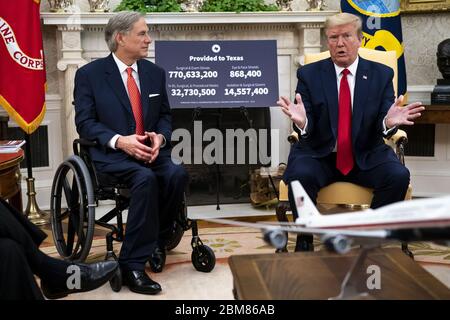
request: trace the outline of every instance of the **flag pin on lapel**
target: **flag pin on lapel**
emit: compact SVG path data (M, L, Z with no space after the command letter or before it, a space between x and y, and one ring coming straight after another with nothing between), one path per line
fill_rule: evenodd
M367 76L365 75L363 75L363 79L366 80L367 80Z

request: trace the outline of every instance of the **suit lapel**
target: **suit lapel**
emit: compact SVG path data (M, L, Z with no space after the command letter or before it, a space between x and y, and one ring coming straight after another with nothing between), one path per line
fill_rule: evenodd
M371 76L370 73L369 66L366 60L360 57L355 78L355 84L353 101L352 122L352 139L354 143L358 134L361 124L362 118L366 105L366 101L368 97L369 93L369 89Z
M335 139L337 136L338 108L338 95L336 74L334 66L330 58L325 60L322 66L321 76L324 89L324 93L326 97L328 104L328 108L331 126Z
M140 60L136 63L138 63L138 69L140 86L141 98L141 102L143 110L144 124L149 112L149 96L151 88L151 83L149 74L148 69L145 69L143 64L141 60Z
M131 104L125 88L124 84L117 66L111 54L106 58L106 66L105 70L106 78L107 83L109 84L112 90L126 110L132 114Z

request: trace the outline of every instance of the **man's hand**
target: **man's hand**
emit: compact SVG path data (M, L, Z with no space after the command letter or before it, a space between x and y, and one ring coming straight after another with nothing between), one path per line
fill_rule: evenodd
M296 97L297 104L292 103L287 97L281 97L277 102L281 109L299 128L303 129L305 125L306 121L306 113L304 105L301 98L301 95L297 92Z
M151 148L151 156L148 162L148 163L152 163L157 157L159 155L159 151L162 144L164 140L163 136L161 134L157 134L154 132L145 132L145 134L147 138L150 142Z
M148 138L146 135L138 135L134 134L127 136L120 136L117 140L116 144L116 148L120 149L129 155L140 161L149 162L152 158L152 149L145 144Z
M401 95L396 99L394 103L390 108L386 116L385 124L388 129L396 126L405 125L412 125L414 124L413 120L421 116L421 112L426 109L420 102L416 102L402 107L404 97Z

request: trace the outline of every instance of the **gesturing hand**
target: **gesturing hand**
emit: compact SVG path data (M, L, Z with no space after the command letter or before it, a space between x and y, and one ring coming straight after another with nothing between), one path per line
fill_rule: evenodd
M296 97L297 104L292 103L288 98L283 96L277 101L277 105L281 106L281 110L300 128L303 129L305 125L306 121L306 113L304 105L301 98L301 95L297 92Z
M414 124L413 120L421 116L421 112L426 109L420 102L416 102L411 104L409 104L403 107L402 105L404 97L401 94L395 101L390 108L386 116L386 124L387 128L391 128L395 126L406 125L412 125Z

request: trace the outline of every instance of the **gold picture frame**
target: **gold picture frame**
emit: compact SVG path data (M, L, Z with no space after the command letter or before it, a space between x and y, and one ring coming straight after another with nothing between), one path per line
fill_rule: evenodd
M450 0L401 0L400 9L402 13L412 13L433 12L437 12L450 11Z

